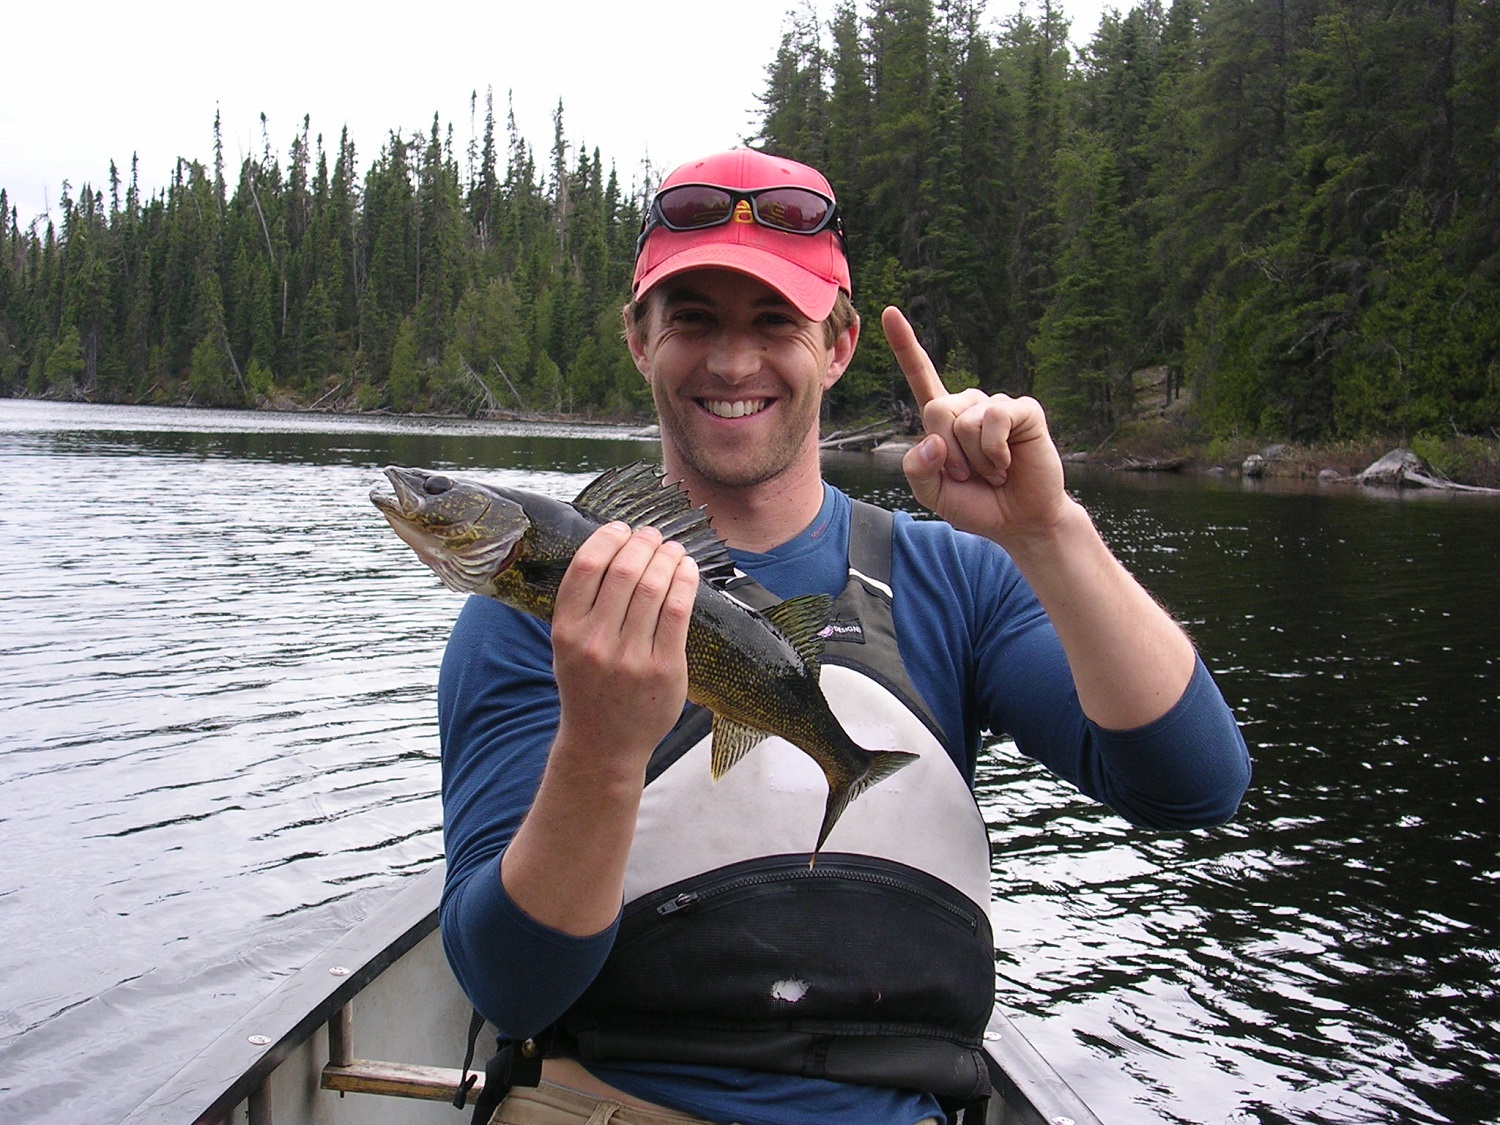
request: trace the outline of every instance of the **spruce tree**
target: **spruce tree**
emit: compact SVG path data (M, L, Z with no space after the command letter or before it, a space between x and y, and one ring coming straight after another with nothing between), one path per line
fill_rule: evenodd
M1063 432L1105 433L1115 422L1122 392L1126 391L1134 348L1127 334L1130 288L1126 282L1127 241L1118 206L1120 183L1113 153L1104 138L1081 131L1056 160L1058 183L1056 211L1063 246L1058 265L1059 277L1031 345L1035 365L1037 393L1047 404L1049 414Z

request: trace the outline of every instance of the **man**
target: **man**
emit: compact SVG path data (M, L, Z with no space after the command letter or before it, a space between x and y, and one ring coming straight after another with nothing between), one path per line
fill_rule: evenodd
M513 1042L559 1027L537 1090L517 1088L495 1121L738 1122L748 1125L923 1123L983 1094L977 1046L993 992L984 829L968 791L984 731L1010 734L1020 749L1137 824L1178 829L1215 825L1232 815L1248 781L1248 756L1232 717L1183 631L1120 566L1063 484L1063 470L1037 402L972 390L950 395L899 310L884 310L882 328L921 408L926 435L903 462L915 499L941 519L916 521L855 504L821 480L817 440L821 398L849 366L860 332L833 191L811 167L743 149L683 165L663 182L641 236L626 338L660 415L663 469L706 509L752 586L735 594L756 605L808 592L837 596L820 682L856 742L917 752L920 760L852 802L812 869L806 863L822 800L796 749L770 739L710 786L699 729L685 716L685 637L698 576L694 561L652 529L605 525L578 552L561 585L550 629L487 598L466 603L445 656L440 687L448 877L442 927L452 966L478 1008Z

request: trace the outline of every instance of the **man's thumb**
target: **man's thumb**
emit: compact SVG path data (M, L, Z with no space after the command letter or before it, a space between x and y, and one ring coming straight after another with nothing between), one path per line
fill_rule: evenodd
M930 434L905 454L903 461L903 469L914 497L922 506L930 510L935 510L941 488L942 469L946 450L943 438Z

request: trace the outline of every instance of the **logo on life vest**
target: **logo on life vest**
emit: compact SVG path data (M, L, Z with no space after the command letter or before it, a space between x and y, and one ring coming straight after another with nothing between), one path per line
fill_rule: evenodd
M825 640L831 640L857 644L865 644L865 635L860 621L855 618L838 617L833 619L817 634Z

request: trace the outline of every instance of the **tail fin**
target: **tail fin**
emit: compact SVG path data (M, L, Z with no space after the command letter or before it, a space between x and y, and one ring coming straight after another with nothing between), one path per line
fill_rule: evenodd
M871 787L918 759L919 755L903 751L884 750L869 752L867 766L862 774L837 780L831 778L825 812L818 838L809 863L810 867L814 865L818 854L837 821L842 815L850 802Z

